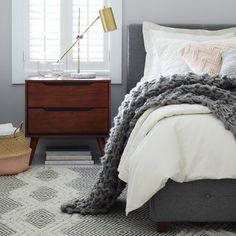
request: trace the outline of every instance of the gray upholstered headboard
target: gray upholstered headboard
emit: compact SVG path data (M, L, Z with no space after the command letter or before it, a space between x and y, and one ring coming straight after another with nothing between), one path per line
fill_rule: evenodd
M143 75L145 60L145 54L143 38L142 31L142 25L140 24L133 24L128 26L128 71L127 80L128 78L127 85L127 91L130 91L136 84L140 80ZM233 27L235 27L235 25L164 25L166 26L178 28L199 29L216 30Z

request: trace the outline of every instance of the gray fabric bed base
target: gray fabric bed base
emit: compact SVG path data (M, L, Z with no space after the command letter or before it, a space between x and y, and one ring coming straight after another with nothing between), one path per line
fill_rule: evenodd
M167 185L164 188L154 195L152 199L148 202L150 211L150 215L153 220L157 222L178 222L182 221L203 222L223 222L236 221L236 180L201 180L197 181L184 183L176 183L172 181L168 181ZM145 53L142 32L142 24L135 24L128 27L128 58L127 91L130 91L142 77L145 63ZM165 25L170 27L196 29L202 29L215 30L233 27L236 25Z
M150 215L152 219L158 222L174 222L178 221L199 222L229 222L236 221L236 180L202 180L193 182L179 183L169 181L165 187L156 194L153 197L149 202Z

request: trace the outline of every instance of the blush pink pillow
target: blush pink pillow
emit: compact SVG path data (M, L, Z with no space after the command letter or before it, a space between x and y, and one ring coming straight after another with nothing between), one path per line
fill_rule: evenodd
M181 54L183 58L186 63L194 73L200 74L207 73L211 75L220 73L222 62L222 54L223 50L227 49L236 48L236 44L188 44L181 50Z

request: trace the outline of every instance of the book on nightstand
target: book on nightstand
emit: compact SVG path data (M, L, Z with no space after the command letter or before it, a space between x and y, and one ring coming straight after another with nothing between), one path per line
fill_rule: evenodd
M46 159L45 164L48 165L92 165L95 163L92 159L91 151L89 151L89 149L78 147L48 147L46 151Z
M80 161L82 160L78 161L58 161L54 160L56 161L45 161L45 164L48 165L93 165L94 163L94 161L93 160L89 161L82 161L84 160Z

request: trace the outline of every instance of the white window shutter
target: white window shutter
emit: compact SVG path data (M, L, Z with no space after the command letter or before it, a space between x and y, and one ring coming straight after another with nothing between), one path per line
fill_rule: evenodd
M100 20L98 20L90 29L86 34L82 40L80 40L80 55L81 61L86 63L97 62L104 62L104 54L109 52L105 50L104 39L104 34ZM104 4L104 0L98 0L94 1L88 0L73 0L73 38L75 39L78 34L78 24L79 8L80 10L80 33L82 33L99 15L98 11L103 8ZM73 50L73 61L77 60L78 49L77 45Z
M29 59L31 62L34 61L44 60L49 61L57 60L60 54L60 36L61 38L60 29L60 0L29 0Z

